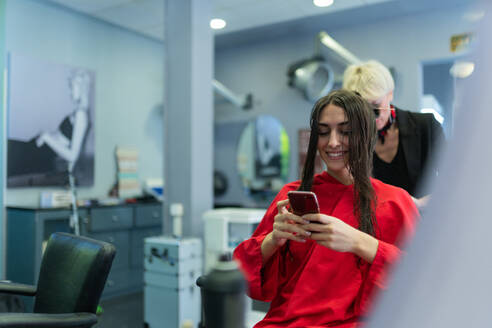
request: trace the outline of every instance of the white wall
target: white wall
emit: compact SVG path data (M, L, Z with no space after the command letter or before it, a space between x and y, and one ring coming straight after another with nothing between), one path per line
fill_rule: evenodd
M116 145L137 147L139 151L139 176L141 180L150 177L162 177L163 153L162 115L160 111L163 89L163 65L162 44L156 41L60 7L33 0L7 0L6 51L12 52L52 62L88 68L96 72L95 91L95 176L94 187L82 188L78 191L79 198L98 198L106 196L116 179L116 167L114 151ZM7 205L25 205L34 206L39 203L39 192L50 188L17 188L7 190Z

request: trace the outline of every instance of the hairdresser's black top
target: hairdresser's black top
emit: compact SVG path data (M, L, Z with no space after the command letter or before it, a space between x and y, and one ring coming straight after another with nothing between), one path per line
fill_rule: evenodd
M410 179L405 159L405 155L400 143L399 145L396 156L390 163L385 162L379 158L376 153L374 154L373 165L373 175L385 183L400 187L404 189L412 195L415 193L415 182Z
M435 164L434 157L439 150L439 145L440 141L444 141L443 131L441 126L434 118L433 114L426 114L407 111L396 108L396 120L399 130L399 144L397 154L391 164L382 162L374 153L374 163L373 176L378 179L384 182L401 187L409 192L412 196L419 197L426 195L428 191L422 189L423 179L425 173L432 175L437 175L437 168Z

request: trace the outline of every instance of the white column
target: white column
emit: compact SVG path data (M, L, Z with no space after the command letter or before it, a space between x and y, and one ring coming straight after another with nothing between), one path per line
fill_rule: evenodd
M165 26L164 59L165 63L164 136L164 178L165 182L164 233L172 233L172 222L169 209L171 204L181 203L184 209L182 226L183 236L202 237L202 213L212 207L213 199L212 177L213 173L213 97L212 90L213 68L213 34L209 26L211 15L211 0L166 0L165 13Z

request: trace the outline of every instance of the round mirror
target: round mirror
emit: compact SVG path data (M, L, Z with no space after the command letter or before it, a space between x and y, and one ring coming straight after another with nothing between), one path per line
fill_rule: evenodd
M254 121L250 121L241 134L239 141L237 159L238 171L246 192L253 196L267 197L273 193L277 193L287 181L289 169L289 157L290 149L288 136L283 126L275 117L267 115L262 115L257 117Z

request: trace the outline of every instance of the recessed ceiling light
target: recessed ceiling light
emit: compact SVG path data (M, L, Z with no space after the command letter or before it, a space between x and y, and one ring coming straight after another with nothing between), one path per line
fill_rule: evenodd
M475 68L475 64L473 62L463 61L456 61L453 65L450 70L450 74L454 77L461 78L466 78L470 76L473 72Z
M318 7L327 7L333 4L334 0L313 0L313 4Z
M226 21L222 19L218 18L215 18L210 21L210 27L213 29L221 29L225 27L226 25Z

